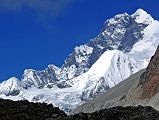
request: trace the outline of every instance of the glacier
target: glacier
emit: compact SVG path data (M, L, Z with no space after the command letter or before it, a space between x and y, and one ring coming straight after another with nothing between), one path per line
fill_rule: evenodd
M133 74L147 66L151 57L154 53L159 43L159 22L153 19L150 14L139 8L134 14L130 15L126 13L117 15L105 21L104 25L101 31L96 38L92 39L87 43L79 46L76 46L71 54L67 58L64 63L62 67L58 67L54 65L50 64L45 70L39 71L31 69L26 69L21 79L19 81L17 78L13 77L5 81L0 84L0 98L16 100L28 100L31 102L41 102L50 103L58 107L66 112L69 112L76 107L81 104L105 92Z

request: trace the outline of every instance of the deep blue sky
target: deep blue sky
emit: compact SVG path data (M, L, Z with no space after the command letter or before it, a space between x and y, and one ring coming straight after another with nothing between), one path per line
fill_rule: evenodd
M60 67L64 62L65 58L68 56L75 46L86 42L90 39L95 37L100 31L105 20L117 14L126 12L130 14L134 13L138 8L142 8L152 15L155 19L159 19L159 0L45 0L46 2L42 0L0 0L0 81L5 80L13 76L20 78L23 73L24 69L31 68L39 70L45 69L48 64L54 64Z

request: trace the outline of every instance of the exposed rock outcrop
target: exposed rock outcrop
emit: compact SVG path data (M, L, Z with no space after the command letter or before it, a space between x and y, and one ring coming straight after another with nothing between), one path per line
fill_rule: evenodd
M141 80L140 78L139 85L143 86L142 87L142 96L140 96L144 99L145 98L150 98L154 96L159 90L159 46L154 56L152 56L151 60L145 72L141 75Z

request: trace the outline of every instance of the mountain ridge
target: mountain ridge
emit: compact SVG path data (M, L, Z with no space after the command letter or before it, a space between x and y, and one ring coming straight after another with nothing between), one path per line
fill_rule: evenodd
M105 23L101 33L95 38L91 40L87 43L74 48L74 51L70 54L61 68L59 68L53 65L49 65L46 69L41 71L37 71L32 69L25 70L22 79L19 84L19 79L14 80L16 86L12 86L12 84L7 84L4 81L0 86L0 97L14 100L21 99L26 99L32 102L42 102L51 103L59 107L67 112L86 101L91 99L99 95L113 87L118 84L125 79L136 72L146 67L152 54L154 54L156 48L159 41L159 22L155 20L148 14L140 8L137 12L132 15L128 15L127 13L116 15L115 17L108 19ZM141 15L145 16L142 22L139 19ZM101 72L95 72L99 70L105 71L100 76ZM142 55L146 50L146 54L144 56ZM5 84L8 89L4 89ZM153 31L149 30L153 28ZM9 94L13 92L15 94Z

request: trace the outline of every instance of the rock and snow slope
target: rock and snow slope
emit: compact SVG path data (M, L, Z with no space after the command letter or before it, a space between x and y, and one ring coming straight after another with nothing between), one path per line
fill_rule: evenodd
M159 43L159 22L155 20L148 14L144 10L138 9L133 15L129 15L126 13L117 15L110 19L106 20L103 28L100 34L89 42L85 44L75 48L65 61L64 65L60 68L53 65L49 65L45 70L41 71L32 70L32 69L25 70L24 74L21 80L17 80L16 78L12 78L0 84L0 97L5 98L16 100L19 99L26 99L30 101L37 102L42 102L51 103L57 106L66 111L69 111L79 105L99 95L113 87L118 84L125 79L136 72L146 67L151 57L154 53L156 48Z
M141 105L148 105L153 107L158 110L159 110L159 106L158 102L159 96L159 88L158 90L159 84L159 46L155 54L152 58L148 66L145 70L141 70L141 71L131 76L130 77L119 84L117 85L113 88L102 95L90 101L89 101L82 105L78 107L74 110L74 113L83 112L92 112L103 109L108 108L114 106L118 106Z
M68 81L69 82L70 82L72 86L74 86L82 91L82 100L88 100L91 98L93 98L107 90L108 90L116 85L128 77L132 74L138 71L141 68L138 68L138 67L133 59L126 55L122 52L117 50L109 50L105 52L104 52L101 57L97 60L87 72L73 79Z
M73 114L82 112L87 113L95 112L96 111L107 108L110 108L114 106L119 106L124 105L121 102L122 100L126 98L126 96L130 90L135 88L137 86L141 75L143 74L144 70L141 70L120 83L105 93L97 97L92 100L89 101L74 109L72 113L73 113Z
M50 88L46 86L45 87L40 89L35 86L30 87L26 89L25 89L24 85L15 86L12 90L17 92L19 89L19 94L15 96L14 97L11 93L12 96L7 96L1 95L0 97L4 98L8 98L14 100L14 98L22 99L26 99L30 101L37 102L44 102L51 103L57 106L58 106L66 111L69 109L72 109L85 101L95 97L96 96L108 90L119 83L126 78L131 74L135 73L138 69L136 65L134 60L126 55L122 52L117 50L110 50L105 52L102 55L87 72L79 76L67 81L67 85L72 86L70 87L60 88L59 89L58 84ZM25 82L27 81L23 80L22 79L21 83ZM6 86L6 88L8 87L10 86ZM8 85L10 84L5 84Z

